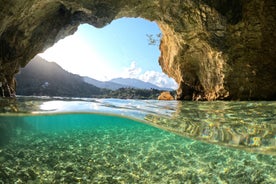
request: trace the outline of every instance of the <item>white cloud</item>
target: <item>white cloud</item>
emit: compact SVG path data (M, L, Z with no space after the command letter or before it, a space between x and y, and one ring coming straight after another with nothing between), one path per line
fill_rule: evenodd
M139 67L137 65L135 61L132 61L130 67L124 69L124 71L121 77L128 78L136 78L146 82L149 82L158 86L161 87L176 89L177 89L178 86L174 79L170 78L165 74L161 72L153 71L147 71L143 73L142 74L142 69Z
M147 71L145 72L139 76L139 79L145 81L145 82L149 82L154 84L160 87L163 87L177 89L177 83L171 78L170 78L165 74L161 72L153 71Z
M137 67L137 65L135 61L132 61L130 65L130 67L124 69L123 74L122 78L123 77L128 78L138 78L142 71L143 70L139 67Z

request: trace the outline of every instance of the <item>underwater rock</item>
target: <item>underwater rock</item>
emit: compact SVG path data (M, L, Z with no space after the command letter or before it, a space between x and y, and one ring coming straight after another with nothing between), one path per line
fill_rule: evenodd
M174 97L169 93L171 92L165 91L167 92L163 92L158 96L158 100L174 100Z
M195 100L200 98L202 100L231 99L242 100L276 100L276 56L275 52L276 36L275 32L276 24L276 0L258 0L246 1L238 0L228 1L224 0L174 1L163 0L143 1L129 1L123 0L111 1L107 0L97 1L56 0L51 2L42 0L30 1L10 1L2 0L0 10L0 88L1 96L12 96L15 90L14 75L31 60L34 56L50 47L59 40L74 33L80 24L87 23L97 27L103 27L115 19L123 17L140 17L157 23L163 33L160 46L161 54L159 61L164 73L175 79L179 86L177 93L177 99Z

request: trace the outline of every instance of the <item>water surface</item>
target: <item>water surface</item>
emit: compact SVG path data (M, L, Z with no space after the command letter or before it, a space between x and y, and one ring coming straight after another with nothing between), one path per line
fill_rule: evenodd
M21 97L16 100L1 100L0 131L0 183L125 183L276 183L276 155L275 112L276 102L188 102L144 100L88 99L42 98Z

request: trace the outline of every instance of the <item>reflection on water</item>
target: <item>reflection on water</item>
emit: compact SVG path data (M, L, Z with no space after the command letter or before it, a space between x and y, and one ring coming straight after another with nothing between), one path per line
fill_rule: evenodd
M183 136L205 141L211 143L213 143L245 149L249 151L254 151L263 153L276 155L276 102L219 102L180 102L175 113L173 113L171 117L162 116L151 114L146 116L146 120L150 122L151 125L173 132Z
M192 102L170 101L140 100L99 99L76 98L72 98L26 97L22 97L17 99L7 99L9 100L0 99L0 112L6 113L33 113L38 114L43 113L86 112L115 114L134 118L144 120L150 125L187 137L211 143L243 149L250 151L276 155L276 102L272 101L250 102L226 102L222 101L208 102Z
M144 100L89 99L78 99L21 97L16 100L12 99L0 100L0 183L276 183L276 115L276 102L189 102Z

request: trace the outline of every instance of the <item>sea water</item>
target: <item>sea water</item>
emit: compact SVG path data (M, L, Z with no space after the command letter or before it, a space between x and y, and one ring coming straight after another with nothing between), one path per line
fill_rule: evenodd
M276 102L190 102L170 101L138 100L62 98L36 97L20 97L16 99L1 99L0 104L0 183L234 183L276 183Z

